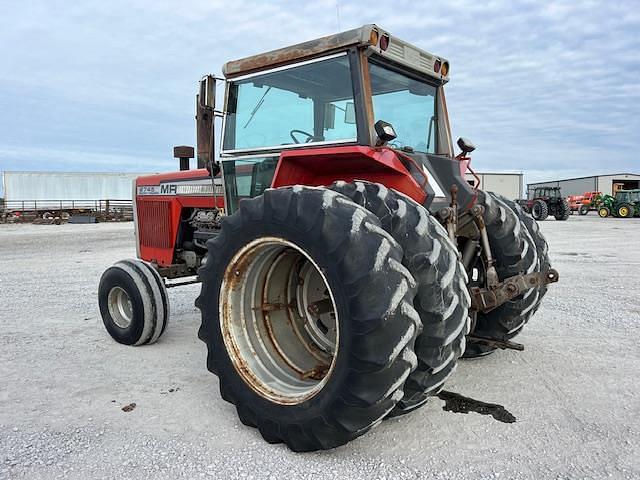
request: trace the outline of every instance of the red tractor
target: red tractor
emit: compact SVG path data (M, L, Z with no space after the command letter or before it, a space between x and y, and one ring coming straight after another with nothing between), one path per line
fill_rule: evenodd
M449 61L404 42L373 24L360 28L224 64L224 79L205 76L197 96L198 169L138 178L135 187L135 228L139 259L120 261L104 272L99 285L99 305L106 329L117 342L130 345L150 344L161 338L169 318L167 287L201 281L201 292L195 303L203 315L198 337L208 346L207 368L219 377L221 397L235 405L242 423L257 428L268 442L284 442L296 452L337 447L362 434L387 417L406 414L440 391L461 356L483 356L499 348L523 348L512 341L538 308L550 282L558 281L558 273L550 268L546 243L534 220L508 199L472 188L465 179L474 145L464 139L457 140L462 152L455 157L444 92L450 71ZM214 118L222 118L222 138L219 161L214 160ZM224 81L225 93L222 109L216 110L215 90ZM180 147L175 153L187 169L190 149Z
M556 220L561 221L567 220L571 213L570 205L566 199L562 197L561 190L559 187L541 186L543 187L535 187L530 199L515 200L526 213L530 213L536 221L543 221L550 215L554 216Z

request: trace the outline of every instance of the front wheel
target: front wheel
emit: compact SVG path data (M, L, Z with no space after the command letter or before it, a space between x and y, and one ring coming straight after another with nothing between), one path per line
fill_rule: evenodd
M598 214L601 218L605 218L609 216L610 216L611 213L609 208L605 207L600 207L598 210Z
M98 291L99 306L104 325L109 334L118 342L127 345L139 345L155 343L164 332L169 318L169 304L166 289L163 280L154 268L148 263L138 260L122 260L106 270L100 279Z
M203 316L199 336L208 347L208 369L218 375L222 399L235 404L240 420L246 425L257 428L269 443L284 442L294 451L311 451L339 446L363 434L383 419L403 396L403 383L417 364L413 345L422 325L413 305L416 286L413 278L402 264L402 250L396 241L382 229L378 218L342 195L326 189L296 186L266 191L263 195L241 202L238 211L223 219L220 234L206 243L212 259L198 271L203 287L196 303Z
M579 209L579 214L582 215L587 215L589 211L589 206L587 205L581 205Z

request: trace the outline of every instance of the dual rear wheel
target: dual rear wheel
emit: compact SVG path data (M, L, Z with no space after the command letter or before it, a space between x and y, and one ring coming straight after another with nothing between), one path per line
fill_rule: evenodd
M520 273L532 273L550 268L547 243L540 231L536 220L529 215L515 202L491 192L482 192L478 201L485 207L484 219L499 278L504 279ZM472 333L476 336L503 341L510 340L520 333L525 325L537 310L547 290L544 286L528 290L521 295L501 305L488 313L478 313ZM483 356L493 352L496 349L481 342L469 342L464 357L469 358ZM484 267L479 258L473 270L482 278Z
M241 202L239 210L223 220L220 235L208 242L209 253L217 258L201 267L202 291L196 303L203 313L199 335L208 347L208 368L219 376L221 396L235 405L242 423L257 428L268 442L283 442L297 452L337 447L364 433L391 414L401 414L416 408L440 389L464 347L464 337L468 329L466 278L454 248L440 225L421 206L379 185L358 182L334 184L333 190L298 186L265 191L265 195ZM409 250L410 244L402 235L415 239L426 238L427 251Z

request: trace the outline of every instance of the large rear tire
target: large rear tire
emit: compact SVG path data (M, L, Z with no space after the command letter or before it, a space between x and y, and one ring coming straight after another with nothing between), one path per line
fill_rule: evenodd
M535 200L532 206L531 213L534 219L541 221L545 220L548 216L548 205L543 200Z
M414 279L402 264L402 250L395 240L382 229L376 216L337 193L326 189L296 186L265 191L264 195L242 201L238 211L223 219L220 234L206 243L212 258L199 271L203 289L196 303L203 315L199 335L208 347L208 369L218 375L221 397L236 406L240 420L246 425L256 427L268 442L285 442L294 452L333 448L361 435L382 420L403 396L402 385L417 363L413 347L422 324L412 304L416 288Z
M634 216L634 210L635 210L633 205L626 203L622 203L624 204L619 205L616 210L618 217L623 218L630 218Z
M497 195L490 192L481 192L478 200L485 208L484 217L492 253L498 275L501 280L521 273L532 273L540 268L536 246L524 223L522 223L514 211ZM539 293L538 289L530 289L523 294L507 302L487 313L478 313L472 334L476 336L501 340L509 340L518 334L537 308ZM481 343L468 341L464 357L471 358L486 355L496 349ZM483 270L483 265L477 264L478 270Z
M538 259L538 271L546 271L551 268L551 265L548 253L548 244L544 236L540 230L540 227L535 219L523 212L519 205L500 195L493 194L513 210L525 227L535 245ZM538 309L540 304L548 289L547 284L537 288L538 298L531 312L531 317Z
M403 398L389 415L395 416L407 413L424 404L430 396L437 394L454 371L458 360L465 349L465 336L469 331L469 312L470 300L466 284L468 280L464 267L458 258L458 251L447 235L446 231L426 209L411 199L380 184L361 181L350 183L340 181L332 184L331 189L343 194L376 215L380 220L383 228L397 240L404 252L403 264L416 280L418 287L414 305L422 321L423 329L416 342L417 368L410 375L405 385Z
M568 203L565 199L562 199L559 206L558 205L557 210L554 216L556 220L560 221L564 221L568 219L571 212L570 207Z

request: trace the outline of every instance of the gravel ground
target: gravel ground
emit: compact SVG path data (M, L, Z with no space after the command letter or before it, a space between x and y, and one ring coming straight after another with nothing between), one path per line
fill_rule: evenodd
M0 225L0 379L0 478L69 479L104 478L365 478L640 478L640 353L637 340L640 336L640 219L600 219L592 213L585 217L572 216L567 222L545 221L540 225L550 244L553 264L560 272L560 283L552 286L540 310L518 340L526 345L525 352L501 351L483 359L462 362L446 389L481 401L500 404L517 419L514 423L503 423L486 414L445 412L443 400L435 399L412 415L388 421L349 445L326 452L296 455L283 446L266 444L255 430L241 425L232 406L219 397L216 377L205 371L205 346L196 337L200 317L193 304L198 291L197 285L170 291L172 317L167 332L156 345L134 348L114 343L102 326L97 306L97 284L102 271L117 260L135 256L132 224L65 225L61 226ZM134 401L137 408L127 413L121 408Z

